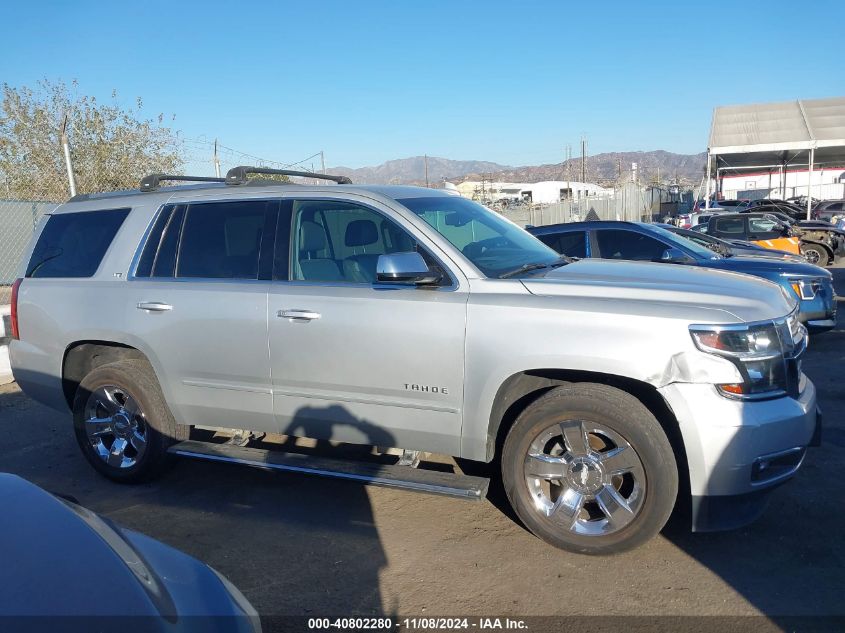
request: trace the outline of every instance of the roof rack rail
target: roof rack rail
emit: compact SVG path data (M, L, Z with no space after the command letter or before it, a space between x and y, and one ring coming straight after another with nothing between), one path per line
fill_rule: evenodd
M162 181L175 181L198 182L214 182L223 183L227 181L223 178L217 177L195 176L174 175L160 174L150 174L141 179L139 189L143 192L150 192L158 189Z
M230 185L239 185L246 184L248 180L247 175L252 174L279 175L302 177L329 180L341 184L352 184L351 178L344 176L340 176L310 172L247 166L239 166L231 169L227 172L225 182Z

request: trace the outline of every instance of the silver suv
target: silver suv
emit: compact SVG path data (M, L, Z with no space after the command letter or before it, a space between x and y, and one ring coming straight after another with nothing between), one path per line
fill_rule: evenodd
M14 286L12 362L18 384L33 398L63 411L71 408L78 445L92 466L109 478L130 483L147 479L165 468L174 445L186 445L192 427L230 428L449 455L496 464L512 507L530 530L555 546L583 553L610 553L632 548L657 535L678 503L690 509L693 530L723 529L745 524L761 513L769 490L794 475L821 427L814 386L800 370L807 333L795 317L796 301L770 282L739 274L656 264L562 258L516 225L472 201L427 188L338 184L300 185L250 180L247 174L269 170L237 168L224 181L161 188L162 175L144 179L140 191L80 196L60 206L39 225ZM351 478L379 482L379 474Z

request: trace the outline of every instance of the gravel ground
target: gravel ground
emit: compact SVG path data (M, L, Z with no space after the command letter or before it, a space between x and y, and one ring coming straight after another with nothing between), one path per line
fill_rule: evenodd
M559 551L544 544L514 522L495 488L489 501L475 503L226 465L182 460L158 482L134 487L118 485L101 478L83 460L72 436L69 415L52 411L28 399L13 384L0 388L0 470L16 473L52 491L75 496L80 503L122 524L186 551L226 574L262 613L315 616L383 613L406 616L644 615L769 616L755 619L775 628L796 629L794 625L779 624L778 616L845 615L845 565L843 487L845 476L845 391L841 379L845 350L845 308L836 330L813 338L803 367L817 385L826 423L823 447L811 450L798 477L776 491L765 515L750 527L733 532L693 535L675 524L641 549L613 558L590 558ZM835 269L838 293L845 297L845 268Z

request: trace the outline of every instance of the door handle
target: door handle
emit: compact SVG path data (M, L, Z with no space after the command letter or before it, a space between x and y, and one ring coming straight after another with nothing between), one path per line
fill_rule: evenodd
M173 309L172 305L160 302L141 302L137 304L137 308L141 310L149 311L154 312L162 312L169 311Z
M313 311L300 309L290 309L286 310L279 310L276 315L280 318L286 318L291 320L308 321L315 320L321 318L321 314Z

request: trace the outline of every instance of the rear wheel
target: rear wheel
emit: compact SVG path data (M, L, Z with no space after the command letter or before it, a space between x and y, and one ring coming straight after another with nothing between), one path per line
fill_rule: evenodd
M168 447L174 442L188 438L189 427L177 425L165 402L156 378L148 364L135 360L123 360L95 368L81 381L75 397L73 410L75 435L85 457L98 472L115 481L130 483L148 480L161 472L169 463Z
M829 261L829 254L824 247L814 244L805 244L801 246L801 251L805 258L809 263L824 267L828 265Z
M677 495L678 477L673 451L663 430L652 414L635 398L626 392L601 384L577 383L553 389L523 411L508 434L503 450L502 475L507 495L518 516L535 535L560 548L586 554L610 554L634 548L656 535L669 519Z

